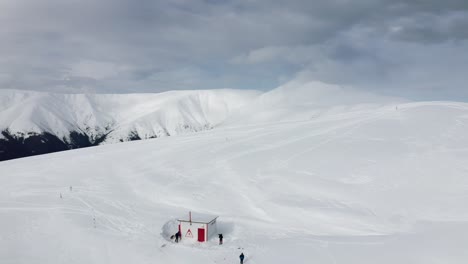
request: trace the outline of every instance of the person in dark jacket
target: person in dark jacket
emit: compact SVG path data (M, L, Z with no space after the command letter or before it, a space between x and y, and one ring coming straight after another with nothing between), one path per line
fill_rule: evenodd
M223 243L223 235L221 234L217 235L219 236L219 245L222 245Z
M245 257L243 253L241 253L240 257L239 255L240 260L240 264L244 264L243 263Z
M179 230L175 235L175 242L178 243L181 237L181 234Z

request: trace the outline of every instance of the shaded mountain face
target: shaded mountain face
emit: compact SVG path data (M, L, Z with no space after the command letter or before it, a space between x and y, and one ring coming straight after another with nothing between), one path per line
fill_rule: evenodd
M71 132L69 136L70 142L66 140L61 139L54 135L47 132L44 132L39 134L35 133L31 133L27 135L23 135L19 134L13 135L7 130L1 132L4 138L0 140L0 161L24 157L49 153L79 148L94 146L98 145L107 137L104 135L94 142L88 135L75 132L76 131Z
M178 91L154 94L100 95L68 94L56 94L7 90L0 91L0 161L17 158L66 150L120 142L162 137L211 129L225 120L232 111L243 106L257 97L258 91L227 90L185 91Z

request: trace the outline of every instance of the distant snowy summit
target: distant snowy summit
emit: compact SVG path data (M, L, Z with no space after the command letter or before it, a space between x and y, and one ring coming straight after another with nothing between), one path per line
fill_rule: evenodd
M257 91L221 89L219 90L173 91L155 94L60 94L13 90L0 90L0 160L4 160L64 150L118 142L162 137L210 129L222 122L235 110L249 103L259 95Z

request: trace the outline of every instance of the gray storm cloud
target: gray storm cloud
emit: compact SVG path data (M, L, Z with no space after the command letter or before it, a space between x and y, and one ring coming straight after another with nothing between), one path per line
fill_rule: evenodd
M311 79L413 98L447 99L468 100L465 71L468 59L468 1L444 1L336 0L298 1L212 1L177 0L173 1L125 0L0 0L0 89L28 89L61 92L97 92L102 93L157 92L176 89L196 89L233 88L269 90L298 75L309 74Z

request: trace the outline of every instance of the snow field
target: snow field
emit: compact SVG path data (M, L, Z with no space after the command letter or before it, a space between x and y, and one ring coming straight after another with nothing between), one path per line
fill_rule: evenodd
M418 103L347 105L309 109L289 119L287 113L279 123L267 118L258 123L239 115L213 130L158 139L96 147L8 161L0 163L0 263L227 263L238 263L239 252L245 252L247 264L270 263L465 263L468 259L468 211L466 207L468 188L468 104L445 102L422 102ZM220 215L217 226L224 235L224 245L218 246L216 236L204 244L182 242L176 245L168 240L168 235L175 233L173 219L190 211ZM264 116L275 116L266 105L261 105ZM295 109L285 108L285 112L297 113Z

